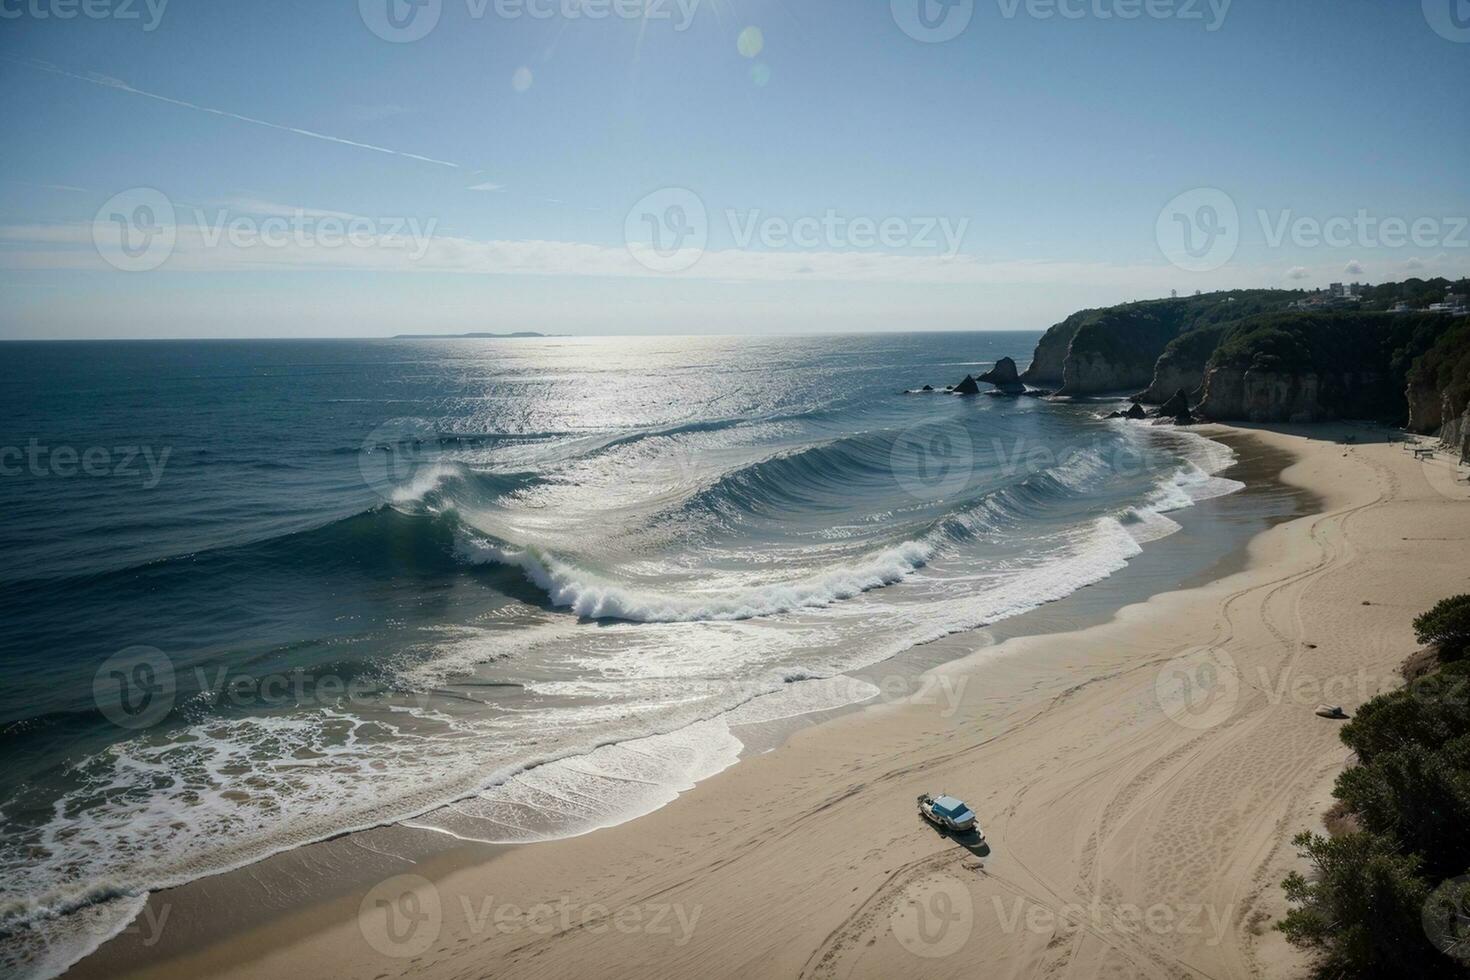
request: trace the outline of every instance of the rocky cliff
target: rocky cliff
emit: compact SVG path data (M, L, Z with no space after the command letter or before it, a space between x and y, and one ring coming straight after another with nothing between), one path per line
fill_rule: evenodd
M1374 287L1374 302L1317 312L1295 312L1285 309L1307 294L1277 290L1246 290L1136 303L1076 313L1044 334L1023 380L1061 384L1060 395L1088 395L1135 390L1138 400L1158 404L1182 391L1203 417L1224 421L1301 422L1337 418L1377 419L1428 433L1440 431L1447 444L1470 448L1470 321L1431 313L1394 314L1362 308L1388 302L1418 280L1397 287ZM1438 280L1423 284L1431 296L1445 284Z
M1253 314L1283 309L1301 294L1279 290L1241 290L1188 297L1145 301L1078 313L1049 330L1037 349L1034 371L1037 380L1060 381L1062 395L1086 395L1147 388L1160 402L1180 388L1195 389L1200 386L1207 351L1196 357L1193 372L1200 377L1174 376L1164 390L1154 388L1156 365L1170 343L1188 331L1214 324L1237 320ZM1057 370L1058 351L1064 341L1067 347Z
M1084 310L1073 314L1061 322L1049 328L1038 343L1031 363L1021 377L1024 382L1037 385L1060 385L1063 380L1064 361L1073 338L1083 322L1096 314L1096 310Z
M1160 404L1179 390L1185 390L1196 403L1201 398L1207 364L1226 332L1235 325L1233 321L1196 328L1188 331L1169 342L1155 364L1152 384L1138 396L1141 401L1151 404Z
M1438 335L1432 345L1415 359L1408 373L1406 396L1409 407L1409 429L1424 434L1439 433L1442 444L1463 456L1470 455L1470 322L1462 318L1455 321Z
M1408 366L1450 326L1450 318L1431 315L1396 316L1384 313L1343 312L1323 314L1278 314L1252 318L1226 330L1207 367L1199 413L1211 419L1265 422L1307 422L1338 418L1366 418L1401 424L1409 417L1406 393Z
M1348 417L1378 417L1381 407L1392 400L1392 388L1381 373L1373 371L1320 374L1314 371L1295 372L1212 367L1207 373L1198 412L1204 417L1218 420L1303 423Z

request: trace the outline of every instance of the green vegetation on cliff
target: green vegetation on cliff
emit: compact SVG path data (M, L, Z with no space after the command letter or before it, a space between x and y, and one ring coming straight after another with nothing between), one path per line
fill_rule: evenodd
M1203 392L1213 418L1276 421L1345 417L1369 417L1413 425L1416 431L1433 432L1441 425L1441 405L1453 414L1443 419L1447 433L1454 418L1456 443L1470 423L1470 324L1421 309L1452 294L1470 293L1470 281L1415 280L1359 288L1360 301L1325 298L1325 294L1273 289L1241 290L1136 302L1075 313L1046 332L1023 379L1032 383L1061 384L1061 395L1084 395L1133 390L1144 400L1159 403L1183 389L1193 397ZM1388 313L1399 302L1422 312ZM1211 398L1206 375L1218 381ZM1316 303L1310 312L1291 309Z
M1470 406L1470 319L1460 319L1448 330L1441 333L1432 345L1417 358L1408 372L1410 386L1435 391L1448 400L1450 411L1446 418L1463 414Z
M1077 324L1067 355L1070 370L1065 373L1065 392L1079 394L1150 384L1156 363L1171 341L1187 332L1208 326L1230 322L1268 311L1282 310L1304 294L1281 290L1237 290L1196 296L1144 301L1088 312Z
M1408 411L1404 394L1410 366L1453 322L1440 314L1394 314L1341 311L1325 313L1275 313L1252 318L1226 330L1209 361L1209 368L1300 378L1313 375L1320 384L1320 405L1324 416L1356 416L1403 422Z

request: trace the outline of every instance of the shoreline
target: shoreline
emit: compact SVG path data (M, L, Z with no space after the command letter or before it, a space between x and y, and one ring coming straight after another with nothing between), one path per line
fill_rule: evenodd
M991 694L983 699L967 695L951 718L935 718L936 704L883 704L840 713L837 718L806 722L784 739L782 750L744 758L741 763L705 781L657 812L593 834L533 845L495 847L454 843L410 867L442 899L442 922L435 937L442 956L427 948L415 957L396 958L373 949L373 941L358 929L356 912L361 902L360 888L323 902L306 902L287 919L233 930L230 923L220 923L231 936L203 936L204 946L189 944L197 952L152 963L127 962L131 957L114 955L123 944L105 944L66 975L87 976L101 972L115 975L133 965L142 967L135 975L163 976L221 972L244 976L269 974L275 959L300 946L292 955L323 956L355 975L392 975L409 970L434 970L436 963L448 971L459 955L448 941L457 934L467 951L483 946L475 955L509 970L524 966L525 975L555 974L545 961L559 959L554 950L587 953L575 937L591 930L568 927L559 931L566 941L554 944L558 929L544 934L525 924L520 928L478 930L459 913L461 904L448 898L495 895L528 910L545 891L544 872L547 865L562 871L560 898L585 909L608 904L588 897L619 892L607 873L592 874L576 866L585 854L599 854L609 849L632 870L627 882L658 877L665 864L687 862L690 853L678 847L680 836L664 833L665 828L688 828L692 817L699 840L700 810L723 809L721 801L770 798L771 794L797 787L821 794L820 780L798 778L811 767L813 742L824 745L816 757L852 755L855 747L843 745L844 739L865 741L874 733L906 735L911 727L923 732L931 749L958 733L970 734L971 726L1001 731L956 754L988 753L993 742L1005 739L1050 713L1045 705L1069 698L1073 692L1114 682L1138 669L1116 651L1102 661L1077 661L1064 651L1070 644L1054 642L1062 637L1086 645L1089 635L1127 629L1139 614L1160 605L1197 603L1218 591L1226 581L1262 572L1262 542L1286 528L1294 528L1315 518L1308 514L1255 535L1246 549L1249 557L1235 570L1209 568L1208 580L1183 591L1159 594L1117 610L1107 620L1063 633L1042 633L1002 638L998 646L981 650L979 655L933 667L926 676L966 681L979 679ZM409 865L393 853L400 850L402 828L391 827L347 836L316 847L341 853L317 856L327 864L338 859L359 869L365 854L376 853L386 875L401 873ZM1359 453L1386 448L1368 445L1348 447L1259 430L1211 427L1211 433L1241 433L1246 441L1257 441L1297 458L1287 471L1298 469L1306 459L1325 455L1322 447ZM856 770L868 769L878 760L904 759L903 773L935 767L917 757L913 737L881 738L851 759ZM885 812L896 802L884 793L883 827L903 831L887 847L902 839L906 848L923 839L922 825L915 826L907 797L898 793L895 812ZM696 926L691 931L692 941L671 948L683 958L698 952L702 958L688 960L689 968L709 971L709 962L731 964L725 956L712 956L703 942L705 930L727 932L730 926ZM996 832L995 810L968 788L963 794L975 806L992 839L1000 845L995 855L964 859L994 864L1006 863L1004 837ZM747 806L742 821L731 815L716 817L717 825L738 836L768 822L772 814L763 807ZM833 960L835 932L817 946L826 948L826 958L803 964L780 958L780 973L812 967L812 972L823 973L822 964ZM838 878L852 878L849 894L862 894L867 880L861 862L855 862ZM659 934L649 931L636 936L644 956L660 948L670 953L669 943L660 943ZM1287 481L1321 497L1323 514L1331 514L1329 493L1339 488ZM198 891L224 886L233 875L257 876L257 867L212 878ZM591 960L573 959L567 966L597 973L609 961L596 957ZM613 976L641 969L641 955L618 960ZM876 924L874 941L896 946L886 918ZM539 951L533 960L505 962L499 954L533 950ZM970 954L950 957L949 973L977 962ZM777 893L787 901L798 901L805 887L799 882ZM930 645L957 645L980 630L955 635ZM685 902L686 909L714 910L721 902ZM987 909L973 925L993 925L994 915ZM680 883L685 890L701 890L697 877ZM826 775L839 781L848 768L840 766ZM1007 662L1002 672L988 668L1000 656ZM766 931L758 917L749 923L757 933ZM1313 430L1319 436L1329 429L1361 431L1341 426ZM822 809L847 802L845 795L824 805ZM896 956L914 955L898 942ZM749 848L759 848L758 838L746 837ZM976 869L965 868L958 873L974 878ZM739 863L737 854L717 866ZM896 968L915 961L891 960ZM834 893L833 898L839 907L844 896ZM1399 629L1408 631L1408 613ZM723 846L717 842L708 846L718 852ZM774 770L775 780L760 772ZM1111 669L1097 674L1103 663ZM987 880L993 871L980 871ZM829 905L819 902L824 915ZM1053 740L1063 735L1047 732ZM498 884L488 889L487 880Z

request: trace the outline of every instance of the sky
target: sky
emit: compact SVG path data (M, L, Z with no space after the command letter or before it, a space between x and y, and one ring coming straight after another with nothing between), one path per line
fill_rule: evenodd
M1080 308L1198 290L1470 275L1469 1L1465 0L666 0L290 0L0 0L0 155L0 338L381 336L417 332L776 333L1044 328Z

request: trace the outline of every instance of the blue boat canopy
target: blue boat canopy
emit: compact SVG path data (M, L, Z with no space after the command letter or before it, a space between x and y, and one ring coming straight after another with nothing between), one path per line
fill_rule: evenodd
M933 801L933 808L939 814L952 820L958 820L971 815L968 807L961 801L948 795L939 797Z

